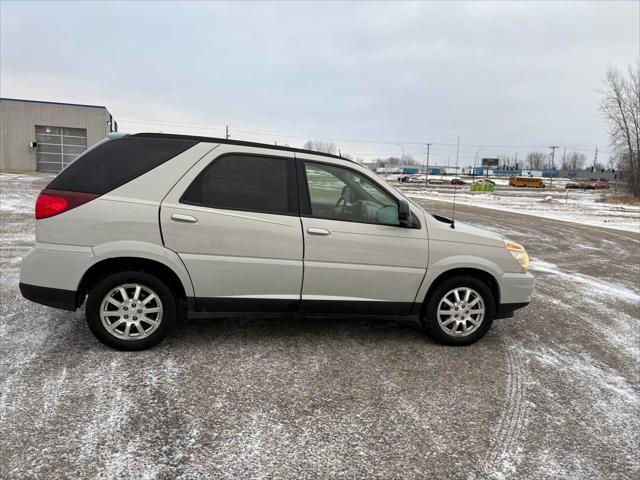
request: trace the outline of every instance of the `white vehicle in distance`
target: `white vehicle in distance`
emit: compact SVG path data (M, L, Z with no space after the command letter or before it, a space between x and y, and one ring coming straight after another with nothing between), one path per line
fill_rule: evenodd
M140 350L156 344L170 332L178 318L211 316L212 312L299 312L305 314L417 315L430 336L449 345L466 345L486 334L495 318L507 317L529 303L535 279L527 272L528 256L523 246L490 232L427 213L359 164L337 156L286 147L211 138L161 134L136 134L111 136L84 153L52 180L36 200L36 245L23 260L19 285L24 298L49 306L75 311L86 302L86 321L98 340L118 350Z
M426 179L427 178L423 175L413 175L409 178L408 182L411 183L425 183Z
M440 185L445 183L444 180L443 180L439 178L429 178L428 180L428 184Z

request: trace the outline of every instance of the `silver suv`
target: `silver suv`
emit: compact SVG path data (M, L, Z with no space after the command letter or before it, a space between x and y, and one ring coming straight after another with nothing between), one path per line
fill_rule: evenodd
M94 146L61 172L42 192L36 202L36 245L23 260L19 289L25 298L45 305L74 311L86 301L86 320L99 341L117 349L134 350L150 347L165 337L180 317L205 316L214 312L297 312L308 314L418 315L429 335L450 345L466 345L484 336L495 318L507 317L529 303L535 279L527 272L528 258L525 248L496 234L429 214L358 163L336 156L292 148L211 138L161 134L114 135Z

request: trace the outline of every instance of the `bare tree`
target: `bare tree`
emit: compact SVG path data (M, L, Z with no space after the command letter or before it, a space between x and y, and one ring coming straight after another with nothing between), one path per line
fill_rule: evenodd
M529 167L531 169L539 170L543 167L546 157L545 153L538 151L532 151L527 154L526 160Z
M515 158L510 155L502 154L504 155L498 155L497 157L499 160L499 166L500 166L506 169L510 168L513 165L515 165Z
M587 159L586 154L574 151L568 153L565 158L563 164L562 168L569 170L578 170L583 168Z
M334 143L320 140L308 140L304 145L304 149L320 152L333 154L337 154L338 152L337 146Z
M636 65L629 65L626 74L612 65L608 67L605 80L605 86L602 92L604 96L600 106L601 111L608 123L612 153L617 159L617 163L620 169L626 172L631 192L635 196L640 196L640 61Z
M402 160L405 165L415 165L416 163L415 159L414 158L411 154L405 154Z

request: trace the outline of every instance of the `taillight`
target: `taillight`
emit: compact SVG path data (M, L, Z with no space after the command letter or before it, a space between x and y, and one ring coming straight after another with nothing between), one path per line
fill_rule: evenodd
M99 194L48 189L44 189L37 198L35 206L35 218L40 219L47 218L67 211L97 198Z

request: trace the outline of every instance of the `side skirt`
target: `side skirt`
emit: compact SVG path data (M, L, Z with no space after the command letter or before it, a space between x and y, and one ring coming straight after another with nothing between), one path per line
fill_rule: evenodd
M315 314L332 314L393 315L409 316L413 314L415 307L412 302L359 301L306 300L246 298L198 297L188 299L188 309L196 314L209 313L244 312L249 313L260 313L277 312Z

